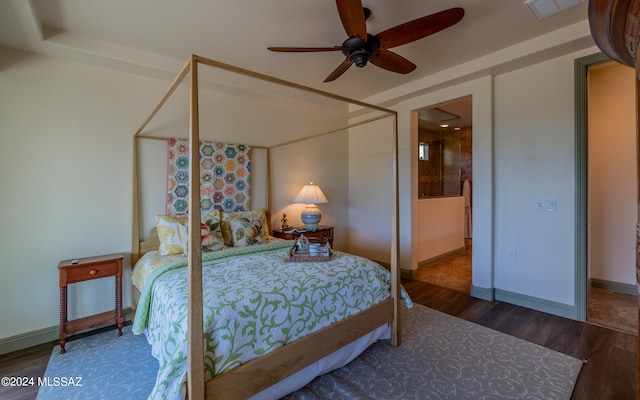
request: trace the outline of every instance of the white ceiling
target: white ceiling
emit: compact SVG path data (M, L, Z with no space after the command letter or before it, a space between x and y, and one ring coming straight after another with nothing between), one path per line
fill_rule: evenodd
M392 50L418 65L417 69L408 75L401 75L381 69L371 64L362 69L353 66L335 82L323 83L324 78L342 62L345 57L339 52L295 53L275 53L267 50L267 46L288 46L323 47L339 45L347 38L332 0L272 0L266 1L220 0L1 0L0 5L0 46L65 57L157 77L172 78L190 55L195 54L356 99L363 99L512 45L587 19L587 2L539 21L532 14L522 0L363 0L363 5L373 10L367 25L368 32L374 34L399 24L452 7L463 7L466 15L457 25L428 37Z

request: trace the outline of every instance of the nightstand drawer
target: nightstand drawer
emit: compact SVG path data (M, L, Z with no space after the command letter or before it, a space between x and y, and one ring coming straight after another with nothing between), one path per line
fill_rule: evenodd
M333 249L333 245L334 233L333 235L334 228L330 226L322 226L315 230L304 230L304 228L297 228L275 229L273 232L273 236L287 240L294 240L302 235L308 238L309 242L328 242Z
M103 263L93 266L79 266L76 268L67 268L66 273L66 283L69 284L95 279L112 276L118 273L118 262L112 262L110 263Z
M310 232L311 231L304 232L304 235L311 241L321 242L332 241L333 239L331 230L322 230L324 231L320 231Z

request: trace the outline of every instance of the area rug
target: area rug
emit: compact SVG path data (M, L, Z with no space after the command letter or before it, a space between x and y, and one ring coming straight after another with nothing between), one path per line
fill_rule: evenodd
M385 342L376 343L347 366L317 378L304 388L286 397L286 399L458 399L569 399L584 361L500 332L415 304L412 310L402 312L402 345L396 348Z
M577 359L461 319L415 304L412 310L404 309L402 324L403 344L396 348L385 342L375 344L347 366L315 379L304 388L285 397L285 399L553 399L569 399L583 362ZM128 328L120 338L112 331L66 343L67 353L60 355L58 345L54 349L46 370L44 382L54 382L64 377L81 378L80 385L47 385L40 388L37 400L80 399L146 399L155 381L158 363L150 354L150 347L143 336L133 336Z
M68 341L65 346L66 353L61 354L59 345L54 347L44 375L43 383L40 387L36 400L76 400L146 399L154 386L158 369L158 362L151 354L151 348L144 335L133 335L129 324L123 328L123 335L119 337L116 330L109 331L75 340Z

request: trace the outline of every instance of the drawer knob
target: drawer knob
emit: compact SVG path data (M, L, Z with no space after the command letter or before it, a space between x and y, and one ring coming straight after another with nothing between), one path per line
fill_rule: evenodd
M89 274L93 276L94 275L98 272L97 270L93 269L92 268L89 272Z

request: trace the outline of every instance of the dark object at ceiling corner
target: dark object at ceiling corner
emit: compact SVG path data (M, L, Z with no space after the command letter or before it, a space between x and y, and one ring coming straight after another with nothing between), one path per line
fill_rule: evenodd
M640 20L640 0L589 0L588 9L589 24L592 36L596 44L605 55L618 62L636 69L636 62L637 48L640 37L637 20ZM635 25L629 21L635 17L636 21Z

